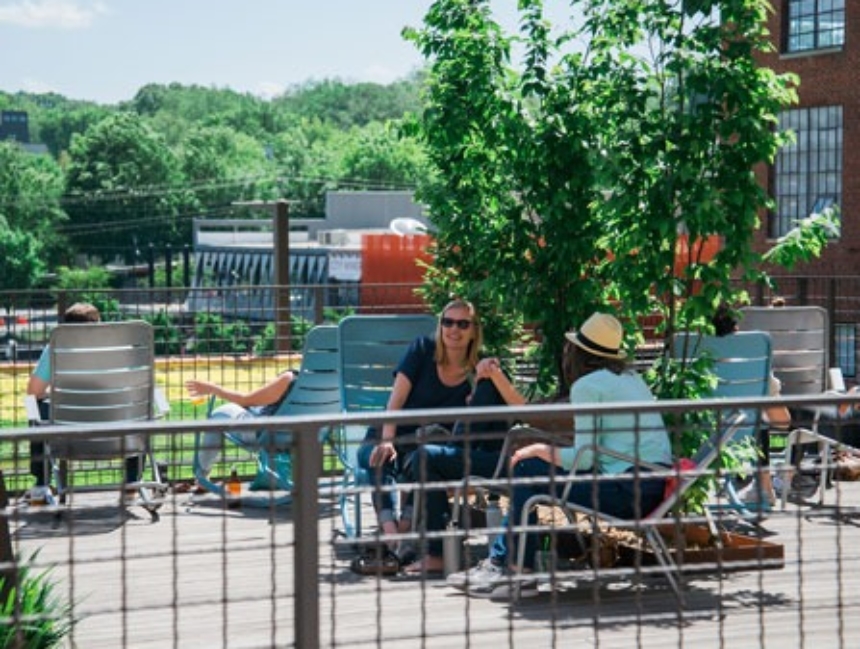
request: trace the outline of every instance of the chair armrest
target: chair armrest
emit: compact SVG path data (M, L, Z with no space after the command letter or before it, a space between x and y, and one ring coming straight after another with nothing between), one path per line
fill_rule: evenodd
M515 445L521 443L546 443L555 446L559 446L560 436L558 433L554 433L530 426L531 425L518 424L510 429L507 433L505 437L496 468L493 475L493 479L499 479Z
M166 416L170 411L170 404L164 392L160 388L156 386L153 392L153 403L155 412L154 413L155 418L161 418Z
M24 398L24 405L28 421L38 423L43 421L39 410L38 401L35 395L26 395Z

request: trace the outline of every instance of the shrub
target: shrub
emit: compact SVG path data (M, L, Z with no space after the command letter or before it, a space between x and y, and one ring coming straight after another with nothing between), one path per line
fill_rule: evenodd
M55 593L55 586L50 580L48 571L37 574L33 574L31 565L24 565L19 568L17 584L7 584L7 578L0 578L0 591L5 597L0 604L2 608L0 623L0 647L25 647L29 649L46 649L58 647L71 630L74 623L71 617L71 607L60 599Z

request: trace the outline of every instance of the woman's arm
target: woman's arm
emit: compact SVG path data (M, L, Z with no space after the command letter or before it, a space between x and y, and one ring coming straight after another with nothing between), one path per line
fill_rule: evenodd
M294 379L294 372L288 371L278 376L264 385L249 392L242 392L231 390L213 382L191 379L186 382L186 387L191 397L214 396L247 408L253 406L264 406L274 403L282 397Z
M374 467L380 466L396 458L396 450L394 446L394 441L396 433L396 426L392 424L385 424L382 429L379 442L370 455L370 465ZM412 390L412 381L404 374L398 371L386 408L393 411L401 410Z
M476 375L478 380L485 379L491 380L507 405L522 405L526 403L526 399L517 389L510 380L502 369L498 358L487 358L479 361L476 367Z
M520 461L531 458L536 458L541 459L548 463L561 467L562 463L561 456L558 449L544 443L537 443L525 446L516 450L512 455L510 459L510 466L513 467Z

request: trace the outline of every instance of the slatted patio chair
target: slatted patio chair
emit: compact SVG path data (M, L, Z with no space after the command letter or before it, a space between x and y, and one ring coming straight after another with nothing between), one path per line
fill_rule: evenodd
M437 320L432 314L399 314L395 315L359 315L346 317L338 324L340 355L340 373L343 409L347 412L383 411L386 407L394 378L394 371L411 343L420 336L433 334ZM352 539L361 535L361 494L359 488L371 484L370 476L358 466L357 454L367 432L367 426L341 426L332 436L333 445L343 467L343 477L340 504L344 536Z
M337 327L333 325L321 325L313 328L307 333L303 349L301 366L285 398L276 412L271 416L291 416L337 414L341 412L338 339ZM267 486L270 491L286 492L279 496L254 497L248 496L242 498L243 505L268 507L291 503L293 486L291 457L292 437L291 431L259 431L253 443L248 443L245 438L231 433L225 435L226 439L255 457L258 467L255 484ZM209 491L222 497L226 496L224 485L213 482L202 468L199 456L203 435L198 432L195 436L194 472L196 480ZM322 439L326 438L330 432L326 429L319 432ZM214 402L214 398L210 403L210 413Z
M781 394L786 396L805 395L822 395L842 386L830 385L831 372L829 354L829 322L827 310L816 306L786 306L782 307L745 307L741 309L741 318L739 325L742 330L759 330L769 332L773 347L773 372L782 385ZM789 432L786 438L784 466L789 466L792 448L800 451L799 444L816 444L821 463L818 504L823 504L826 490L827 478L827 466L831 465L832 451L842 449L857 453L855 448L819 433L818 426L821 416L828 413L826 408L816 408L798 412L806 420ZM791 481L787 477L783 481L780 496L783 509L786 505Z
M767 333L759 331L746 331L723 336L702 335L697 333L680 334L673 338L673 357L690 359L706 356L713 362L712 369L717 379L717 383L709 397L720 398L766 397L769 393L772 351L770 338ZM724 490L727 502L715 505L715 509L726 506L747 518L756 518L760 514L750 510L737 494L733 477L729 474L724 482ZM735 438L739 441L751 436L754 441L762 422L762 412L758 409L746 411L747 424L735 434Z
M523 568L525 564L526 536L529 532L529 515L537 506L557 507L567 520L567 527L577 535L581 535L581 516L590 522L590 531L594 538L602 533L601 526L635 532L641 537L645 549L650 551L656 560L656 571L664 576L683 605L684 600L682 568L675 559L660 528L665 525L683 522L683 515L676 513L668 517L683 500L687 492L699 479L712 474L712 466L728 443L748 425L744 412L736 411L721 416L712 433L692 459L678 462L674 468L651 464L599 446L582 447L574 459L573 466L577 466L583 453L609 454L637 465L658 475L662 474L672 479L672 484L667 486L663 501L652 511L638 520L621 519L568 501L568 495L577 476L570 476L560 494L538 494L527 500L519 514L517 552L516 577L512 577L511 598L518 601L523 578L553 578L559 575L524 574ZM596 567L586 570L596 577L612 577L612 569L602 570ZM587 547L584 539L580 538L581 547ZM636 570L646 571L645 566L638 566ZM583 569L573 573L583 574Z
M47 422L31 418L36 423L49 423L53 425L92 425L150 421L158 415L154 374L154 347L152 326L139 320L126 322L59 325L52 333L49 346L51 366L50 417ZM53 439L46 444L46 455L55 472L61 503L76 485L72 471L80 464L82 474L87 467L82 464L140 456L147 457L152 479L123 485L126 490L137 489L141 504L155 520L167 488L154 458L148 434L141 433L127 436ZM27 412L38 413L38 408L31 397Z

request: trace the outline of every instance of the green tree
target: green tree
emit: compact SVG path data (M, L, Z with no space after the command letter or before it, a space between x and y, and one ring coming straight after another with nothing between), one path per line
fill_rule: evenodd
M58 261L64 246L64 238L60 230L68 217L62 207L62 198L64 183L63 172L50 156L42 155L33 155L25 152L14 143L0 141L0 220L8 228L25 233L39 242L39 249L48 264Z
M33 122L36 127L33 131L32 136L34 140L44 143L55 158L59 159L68 151L73 136L84 132L89 128L101 121L113 111L110 109L93 105L70 106L64 101L36 113Z
M255 139L222 126L193 128L183 140L179 150L181 168L190 192L194 197L197 209L205 213L224 214L234 202L268 198L274 199L274 164L267 160L263 146Z
M152 244L159 248L167 244L182 244L190 240L190 219L182 211L191 201L184 188L177 158L166 142L134 113L118 113L105 119L81 134L73 137L69 153L70 159L67 175L68 198L67 209L71 221L68 231L73 243L82 251L104 258L120 255L130 259L134 248Z
M344 130L354 126L363 126L373 122L383 122L402 118L404 114L418 110L420 103L418 91L421 76L417 74L415 78L399 81L387 86L373 83L348 84L336 79L309 82L292 88L272 102L276 111L285 111L304 117L313 117Z
M42 247L38 238L32 233L16 229L11 229L0 221L0 290L9 291L31 289L46 270L42 259Z
M392 189L413 188L426 173L427 164L423 149L414 139L401 136L395 123L374 122L360 129L354 130L343 155L343 182L363 189Z
M439 302L453 291L474 298L513 335L518 323L534 323L541 334L541 385L546 390L558 373L562 332L580 322L594 309L613 310L638 334L642 314L662 313L669 328L697 323L722 299L733 299L731 282L738 272L749 278L760 276L760 258L752 249L752 236L768 200L752 174L755 164L770 162L785 137L774 130L777 113L793 101L793 79L757 67L752 55L764 46L765 0L710 0L687 2L596 0L574 2L571 7L583 15L583 23L552 32L538 0L522 0L519 40L523 53L516 67L511 59L511 39L492 18L489 2L478 0L436 0L425 17L423 29L405 32L430 62L425 106L412 130L426 144L439 184L422 190L438 230L436 261L428 274L428 292ZM698 247L683 265L674 264L681 237L721 236L722 246L714 260L697 257ZM572 42L587 44L584 49L570 49Z

